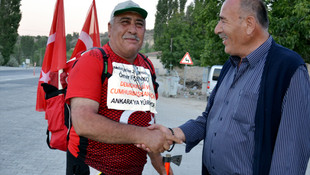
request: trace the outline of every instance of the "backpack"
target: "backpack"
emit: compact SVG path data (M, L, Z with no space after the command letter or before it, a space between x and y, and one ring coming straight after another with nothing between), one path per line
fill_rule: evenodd
M44 83L41 84L45 92L46 105L45 116L48 121L48 125L46 133L47 137L46 140L47 144L50 149L56 149L64 151L67 151L68 142L69 138L69 133L72 126L71 120L70 107L65 101L67 88L67 83L63 81L62 82L64 89L59 90L58 88L50 84ZM108 78L112 75L108 69L109 65L108 56L103 49L98 47L92 48L93 49L98 49L101 51L103 58L103 70L101 78L103 84L107 78ZM146 62L148 67L151 72L152 80L154 86L155 94L157 94L159 85L156 81L156 77L154 69L148 58L143 55L139 53ZM61 80L65 80L78 61L80 56L79 54L74 61L67 62L66 69L61 75Z

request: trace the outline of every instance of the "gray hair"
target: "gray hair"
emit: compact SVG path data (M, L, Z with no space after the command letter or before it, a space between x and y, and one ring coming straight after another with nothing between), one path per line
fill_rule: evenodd
M114 23L114 21L115 17L113 17L115 16L111 17L109 22L112 26Z
M240 0L240 2L241 12L248 13L246 14L251 14L255 17L258 22L263 28L268 29L269 25L269 22L267 10L265 5L263 1L261 0Z

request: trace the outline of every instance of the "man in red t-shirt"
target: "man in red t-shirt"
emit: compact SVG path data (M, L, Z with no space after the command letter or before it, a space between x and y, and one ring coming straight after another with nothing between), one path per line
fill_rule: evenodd
M138 53L142 45L145 31L145 19L148 13L137 4L131 1L127 1L117 5L111 15L111 19L108 24L109 42L103 48L108 56L108 70L112 75L102 83L101 78L103 71L103 57L101 52L97 49L90 50L82 55L70 73L68 80L69 83L66 98L71 105L71 114L73 126L71 129L67 155L67 175L78 174L89 174L89 170L88 165L100 171L104 174L110 175L123 174L137 175L142 174L143 168L147 159L147 152L135 146L134 144L144 144L151 150L148 154L152 161L152 164L159 174L165 174L165 170L160 153L169 149L170 145L173 141L181 142L171 134L166 134L158 130L150 130L145 127L154 124L155 119L157 94L152 79L152 72L154 68L149 59L148 62Z

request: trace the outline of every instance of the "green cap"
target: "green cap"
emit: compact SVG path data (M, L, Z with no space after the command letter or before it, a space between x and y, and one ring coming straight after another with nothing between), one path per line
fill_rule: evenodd
M113 17L123 13L126 12L127 12L131 11L136 12L141 15L144 19L146 18L148 13L147 12L146 10L142 8L137 4L134 2L130 0L120 3L117 5L115 7L111 14L111 21Z

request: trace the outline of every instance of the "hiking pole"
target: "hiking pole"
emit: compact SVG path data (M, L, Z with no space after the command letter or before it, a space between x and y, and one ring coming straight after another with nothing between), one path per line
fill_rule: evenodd
M172 156L170 154L166 154L166 157L163 157L163 160L164 164L167 174L168 175L169 175L170 165L171 162L177 165L178 166L180 166L182 158L182 155L178 155L170 157Z

